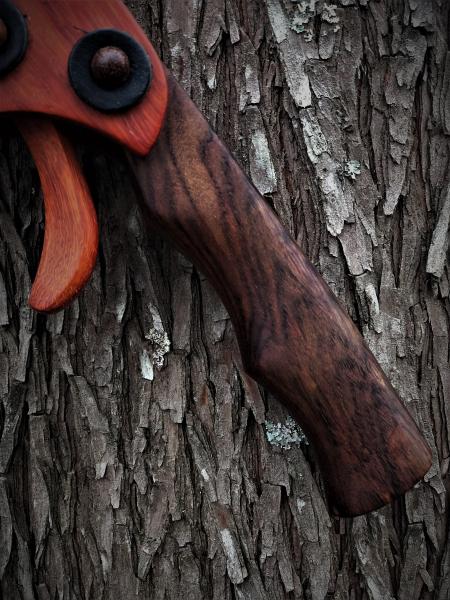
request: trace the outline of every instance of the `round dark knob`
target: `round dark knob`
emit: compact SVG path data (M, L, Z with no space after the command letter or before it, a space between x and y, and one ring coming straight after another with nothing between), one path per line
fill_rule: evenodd
M0 21L0 48L7 41L8 37L8 30L3 20L1 18Z
M97 84L102 87L108 89L113 89L119 87L125 83L129 77L131 70L129 58L125 52L120 48L113 46L107 46L99 49L94 55L91 62L91 69L92 75Z
M152 69L147 52L133 37L121 31L113 29L99 29L87 33L76 42L69 57L68 64L68 71L70 82L75 92L81 99L92 107L103 112L112 113L126 110L139 102L146 93L152 78ZM0 0L0 5L6 0Z

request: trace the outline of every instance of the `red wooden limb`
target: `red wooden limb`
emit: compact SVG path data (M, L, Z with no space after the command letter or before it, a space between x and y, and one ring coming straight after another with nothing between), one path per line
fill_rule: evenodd
M49 312L57 310L71 301L87 282L95 265L98 243L98 229L96 215L88 187L70 143L49 119L25 115L16 118L18 126L30 149L39 172L45 203L45 235L41 259L29 300L31 307L38 311Z

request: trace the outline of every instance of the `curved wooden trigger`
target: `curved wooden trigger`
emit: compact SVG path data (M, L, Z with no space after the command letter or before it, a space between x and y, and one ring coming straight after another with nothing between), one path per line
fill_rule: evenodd
M53 312L67 305L82 288L89 278L95 265L98 246L98 228L96 214L88 187L70 142L56 127L50 120L40 116L18 115L14 118L31 152L38 170L44 196L45 218L45 231L43 248L40 262L29 300L30 306L37 311L46 312Z

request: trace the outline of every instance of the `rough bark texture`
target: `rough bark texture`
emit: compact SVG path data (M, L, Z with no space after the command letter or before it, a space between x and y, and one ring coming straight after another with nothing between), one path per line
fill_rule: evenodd
M320 477L307 442L283 409L244 375L228 316L207 281L166 242L148 234L134 198L123 157L92 141L83 147L83 156L99 215L102 242L94 277L80 297L68 310L50 317L36 316L26 305L38 258L44 222L37 174L17 133L2 120L0 166L0 588L4 600L103 599L336 599L450 599L450 549L448 512L450 413L448 228L450 216L449 144L450 97L449 6L446 0L341 0L335 4L314 0L136 0L128 3L167 64L229 146L354 319L433 448L434 463L424 482L392 506L353 520L330 520L322 498Z

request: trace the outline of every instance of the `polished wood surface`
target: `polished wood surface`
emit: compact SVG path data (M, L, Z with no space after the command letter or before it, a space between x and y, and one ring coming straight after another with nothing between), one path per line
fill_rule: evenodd
M55 1L37 0L14 0L15 4L26 17L29 33L29 46L22 62L11 72L0 80L0 112L35 112L63 118L88 126L110 136L136 153L147 154L157 137L163 120L167 104L167 85L161 62L151 44L132 16L120 0L59 0ZM68 59L74 45L85 33L104 28L116 28L133 36L145 49L152 63L153 77L149 90L142 100L131 109L115 114L105 114L88 106L76 94L71 87L68 75Z
M177 83L169 76L170 85L168 114L158 141L147 158L130 157L153 226L162 231L204 272L216 288L228 310L235 328L246 371L284 403L308 435L319 460L332 511L343 516L353 516L376 509L412 487L429 470L431 458L430 451L418 429L353 324L323 280L282 226L273 212L242 172L227 150Z
M129 156L153 226L164 232L211 279L227 308L235 328L247 372L283 401L308 435L319 460L332 511L348 517L373 510L409 489L425 474L430 465L430 451L415 424L352 323L318 273L308 261L187 96L169 74L169 93L164 69L144 35L119 0L97 0L93 2L18 0L17 4L28 14L31 42L24 62L11 74L0 81L0 111L33 111L64 117L106 133L141 155L157 140L147 157ZM80 289L94 265L97 229L89 195L69 145L49 123L30 120L22 130L38 165L46 200L46 235L43 255L30 302L37 310L52 310L64 304ZM144 101L130 111L116 115L103 115L83 104L72 91L67 80L67 59L74 42L87 30L115 26L135 35L148 50L157 77Z
M30 305L36 310L44 312L52 312L68 304L82 288L89 278L95 265L98 245L98 229L96 215L88 187L73 149L69 141L55 126L52 121L39 116L21 115L14 118L32 154L38 170L44 196L45 216L45 233L42 253L37 273L32 288L29 300Z

